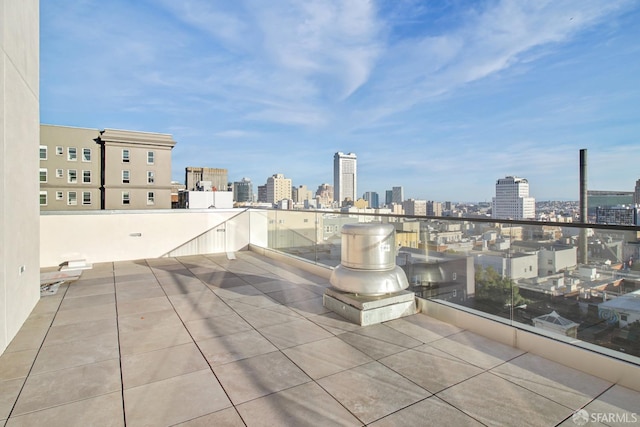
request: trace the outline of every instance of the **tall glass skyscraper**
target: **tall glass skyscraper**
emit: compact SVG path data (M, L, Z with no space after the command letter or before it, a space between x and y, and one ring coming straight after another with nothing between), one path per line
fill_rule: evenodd
M353 153L345 154L341 152L337 152L334 156L334 201L341 203L343 201L348 198L354 201L357 199L357 159L356 154Z

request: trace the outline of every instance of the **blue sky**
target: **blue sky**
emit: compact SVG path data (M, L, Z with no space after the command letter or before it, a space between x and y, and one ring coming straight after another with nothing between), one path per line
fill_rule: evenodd
M511 174L529 179L531 195L538 200L578 200L579 149L588 148L590 190L632 190L640 174L640 3L632 0L442 1L406 0L365 1L355 0L220 0L59 0L41 2L41 123L94 128L114 128L170 133L178 143L173 151L173 179L183 181L185 166L228 168L230 182L248 176L257 187L277 172L314 190L322 183L332 184L333 153L340 151L358 154L358 192L376 191L382 195L393 186L403 186L406 198L446 201L491 201L497 179Z

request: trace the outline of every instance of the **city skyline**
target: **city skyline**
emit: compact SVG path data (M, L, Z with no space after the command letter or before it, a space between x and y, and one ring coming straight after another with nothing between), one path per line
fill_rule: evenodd
M116 0L101 5L66 1L41 3L41 123L67 126L126 129L172 134L177 143L173 153L173 180L181 180L186 165L228 169L231 183L247 176L259 185L278 172L311 189L332 181L332 154L340 151L358 154L359 197L367 191L382 192L394 186L404 186L405 198L460 201L491 201L495 179L511 175L527 177L536 200L578 200L579 149L589 149L589 189L632 191L638 176L634 160L640 155L640 113L636 107L640 100L639 6L631 1L576 1L540 3L490 2L424 4L420 2L323 2L293 1L269 3L229 2L211 4L205 1L135 3Z

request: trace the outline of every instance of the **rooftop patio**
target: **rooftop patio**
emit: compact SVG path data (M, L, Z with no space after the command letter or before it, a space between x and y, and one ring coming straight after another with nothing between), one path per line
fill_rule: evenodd
M616 414L618 421L635 421L640 393L419 314L365 328L347 322L322 307L322 294L329 283L323 278L249 251L241 251L230 261L226 255L206 255L94 264L79 280L61 285L57 293L43 298L0 359L0 419L7 426L30 425L149 425L232 426L317 425L574 425L573 412L583 407L590 414Z

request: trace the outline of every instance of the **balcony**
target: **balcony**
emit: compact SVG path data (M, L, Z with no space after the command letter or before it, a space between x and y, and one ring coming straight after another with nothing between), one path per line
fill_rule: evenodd
M245 210L188 212L47 214L42 216L41 258L45 272L66 260L83 258L94 264L78 280L62 283L55 294L43 297L0 359L0 418L8 425L297 425L559 425L574 425L574 412L584 408L588 423L611 425L638 423L639 380L637 356L604 346L602 336L590 343L579 338L595 325L580 325L578 339L529 325L513 304L471 303L470 292L476 293L475 275L468 272L475 264L451 243L446 251L435 238L436 223L445 219L425 219L430 245L424 250L406 245L398 257L417 293L421 314L361 328L324 309L322 302L332 264L339 262L339 244L334 227L344 222L375 220L413 222L414 218L353 216L322 213ZM594 238L615 232L625 235L625 244L633 248L627 229L599 228ZM606 264L595 269L594 281L603 280ZM538 290L551 303L561 295L546 295L544 285ZM611 274L633 276L633 271L613 270ZM521 290L529 305L536 298ZM588 290L589 298L598 299L597 290ZM485 222L466 220L479 227ZM598 260L595 249L588 254Z

